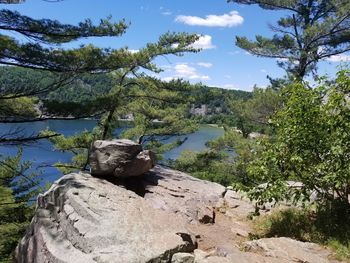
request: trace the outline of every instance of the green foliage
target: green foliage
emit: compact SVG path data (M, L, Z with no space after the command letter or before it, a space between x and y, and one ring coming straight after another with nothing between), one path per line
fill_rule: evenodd
M44 95L39 97L46 102L50 102L54 101L61 102L88 103L94 98L102 95L109 92L113 86L113 77L108 73L103 73L101 74L83 74L76 77L73 81L68 84L61 87L56 90L52 91L47 94L42 94Z
M240 132L233 128L225 127L225 132L223 136L216 139L208 142L208 146L213 150L223 152L228 151L232 153L231 161L232 171L232 175L234 179L230 184L242 190L246 190L246 187L250 186L252 183L249 178L247 172L247 168L249 164L254 158L254 152L257 152L258 145L255 140L244 137ZM225 163L225 160L222 161Z
M27 97L21 97L19 98L9 99L1 102L0 107L0 119L19 119L34 118L38 114L36 110L35 109L35 105L37 101L35 98Z
M21 14L15 11L5 10L0 10L0 28L11 31L19 32L28 38L43 43L63 43L72 41L82 37L115 36L123 35L127 27L124 21L117 23L113 23L110 17L101 20L99 25L95 26L90 19L80 22L78 26L67 24L63 24L56 20L42 19L37 20Z
M266 187L256 186L250 192L250 196L260 203L292 198L295 202L309 198L311 192L316 192L320 202L337 199L341 199L345 206L349 206L348 200L350 185L349 155L350 149L350 116L349 97L350 79L348 70L339 71L335 84L320 84L319 88L311 89L298 82L284 89L283 95L286 99L284 107L277 113L272 122L276 135L270 138L261 141L261 147L248 167L249 178L257 184L267 183ZM301 188L288 188L285 182L289 180L301 181L305 186Z
M188 46L197 39L197 36L184 34L167 33L159 38L158 42L147 44L145 48L136 53L134 63L130 68L126 67L122 69L114 71L110 74L113 84L109 91L101 94L96 93L96 97L91 97L90 102L94 106L89 109L94 109L101 115L97 126L91 134L87 132L75 135L70 138L61 136L57 138L51 138L58 150L69 151L74 154L72 164L57 164L61 167L85 169L87 165L88 150L94 140L103 139L109 139L117 137L114 133L115 129L120 126L119 120L124 116L131 113L134 117L133 126L128 128L121 136L132 139L140 143L152 142L146 146L153 149L158 155L164 150L159 140L163 136L169 136L182 134L193 132L197 126L185 118L187 114L188 104L190 100L190 87L189 83L179 80L168 82L164 82L139 72L138 71L145 68L156 73L160 71L151 61L158 56L171 54L179 56L184 52L197 52Z
M134 99L126 105L127 111L132 112L134 117L134 126L132 127L122 134L122 136L139 141L140 143L156 141L158 136L169 136L186 134L194 131L197 127L193 122L186 118L188 106L190 101L189 97L191 91L189 83L184 81L176 80L167 83L151 78L140 80L143 81L142 86L134 86L128 96Z
M147 79L141 72L147 70L156 73L161 72L152 61L158 56L171 55L180 56L187 52L199 52L191 46L200 37L196 34L178 33L168 32L159 37L157 42L148 44L136 53L129 51L127 47L117 49L101 48L91 45L83 45L77 48L64 48L60 44L88 37L121 36L125 31L128 25L123 20L117 23L112 22L111 18L103 19L96 26L88 19L76 25L63 24L55 20L45 19L34 19L9 10L1 9L0 14L0 65L20 66L21 68L2 67L0 77L0 97L1 103L0 122L28 122L42 120L41 116L37 116L34 106L36 95L43 99L43 95L61 87L60 91L47 96L49 102L45 104L50 110L63 115L74 114L80 116L97 114L101 116L99 126L91 133L85 131L81 134L66 138L62 136L50 138L56 143L57 150L68 151L74 154L72 164L57 164L66 172L78 168L86 168L88 151L93 140L111 138L114 129L118 124L118 118L128 112L129 104L136 97L141 97L149 94L140 94L143 85L158 81ZM0 250L6 257L15 245L18 238L18 232L22 235L23 229L15 230L15 226L10 224L26 225L30 215L26 213L26 204L34 192L30 190L36 185L23 181L30 178L22 174L24 168L19 163L20 154L14 159L5 159L4 163L10 163L11 171L3 170L7 168L0 165L0 174L3 178L1 192L1 205L9 201L13 207L19 209L18 213L0 210L0 217L12 217L12 221L1 221L1 228ZM38 135L34 135L29 138L17 129L15 134L0 134L0 143L17 143L33 141L54 135L49 131L44 131ZM84 83L78 81L77 76L86 73L108 73L112 71L112 77L108 76L109 81L104 88L98 81L94 83L98 90L86 89L91 81L97 79L85 75L81 77ZM163 117L165 124L176 123L175 118L182 118L182 111L174 107L173 115L165 116L166 110L164 105ZM165 97L173 97L170 93L175 92L169 84L168 95L153 88L152 98L144 98L161 100ZM166 91L166 84L159 82L153 86ZM147 133L151 129L156 129L149 124L145 125ZM70 83L74 83L74 91L67 88ZM7 73L11 71L16 76L13 80ZM134 95L134 86L138 86L140 90ZM75 91L79 91L78 96L71 96ZM69 109L62 110L62 104ZM68 113L74 107L79 109ZM21 37L16 38L14 32ZM19 197L22 203L19 207ZM19 172L17 166L22 167ZM176 128L180 127L179 121Z
M54 83L58 81L58 74L53 74L53 73L40 70L34 70L20 67L16 67L0 66L0 97L3 100L12 98L33 96L39 94L43 92L47 92L47 88L48 89L54 88Z
M18 153L15 157L9 157L3 158L1 155L0 164L0 262L11 262L11 254L15 248L19 240L23 235L33 215L34 207L29 204L28 201L35 197L38 192L38 186L39 182L35 173L26 173L31 164L27 162L21 162L22 151L20 149Z
M102 19L99 25L93 25L90 19L80 23L76 26L67 24L63 24L55 20L45 19L35 19L19 14L18 12L2 9L0 12L0 29L4 30L0 37L0 64L9 65L19 65L25 67L37 69L45 69L58 72L86 72L105 69L120 68L120 65L125 65L126 60L117 60L130 53L123 49L117 50L97 48L91 45L81 47L77 49L69 49L57 48L57 44L70 42L85 37L120 36L125 32L127 25L123 20L118 23L111 22L111 18ZM32 41L23 43L8 35L2 34L10 32L16 32ZM55 44L55 48L50 47Z
M261 89L255 88L252 94L252 98L245 101L241 100L237 100L227 99L227 103L231 110L233 116L236 120L236 127L243 133L243 137L247 138L249 134L253 131L258 131L263 133L267 132L269 120L272 115L277 111L281 104L281 98L279 92L271 88Z
M113 88L118 80L118 74L112 73L88 74L81 74L56 86L55 83L59 83L61 79L60 74L56 74L44 71L15 67L0 67L0 97L17 97L31 94L36 96L40 99L39 108L45 115L82 117L93 116L100 112L101 106L107 103L109 93ZM186 101L191 102L188 108L193 107L199 107L204 104L213 111L206 116L188 116L202 123L215 123L221 125L225 124L231 126L236 126L236 118L231 113L228 101L241 100L246 100L252 97L252 93L243 91L232 90L228 90L205 86L201 84L190 85L183 81L182 85L178 85L177 89L181 90L186 96ZM215 113L215 109L221 110ZM154 93L159 91L153 89Z
M59 162L54 165L64 174L78 170L83 170L86 168L88 159L88 151L94 139L97 135L99 129L95 129L91 132L87 131L86 130L79 134L71 136L67 136L67 137L63 135L57 136L50 138L50 141L54 144L55 150L66 152L73 154L72 161L69 163L63 163ZM46 130L41 132L41 135L46 136L53 134L53 131Z
M336 255L339 260L350 260L350 223L349 210L344 209L343 204L336 201L334 202L328 202L327 205L301 209L297 208L292 208L280 210L274 210L271 214L255 218L253 222L254 228L253 238L274 237L289 237L306 242L313 242L328 246L335 251Z
M55 145L56 149L62 151L68 151L74 154L72 163L66 164L56 164L64 172L86 168L87 163L88 151L93 141L98 139L115 138L128 138L142 144L147 148L155 152L160 160L162 159L161 154L170 149L179 146L183 141L178 140L169 144L164 144L161 142L175 135L180 135L189 133L197 129L197 125L192 121L186 119L188 101L186 97L186 90L189 84L182 81L173 81L169 83L165 83L153 78L140 78L127 80L140 85L132 85L128 87L117 86L110 91L105 97L110 104L101 105L100 109L111 107L101 118L98 125L91 133L86 131L80 134L68 137L61 136L50 139ZM134 118L132 125L125 126L119 119L126 114L132 114ZM114 134L115 129L121 126L126 130L121 134ZM42 135L48 135L52 133L48 131Z
M215 182L219 183L226 186L231 184L235 180L233 170L234 172L234 168L232 162L229 155L219 151L207 150L209 151L205 151L197 153L192 151L183 151L180 156L177 160L172 162L171 165L175 169L189 173L194 176L198 178Z
M201 152L184 151L177 160L170 162L170 165L174 168L191 174L196 177L207 180L213 181L225 185L236 185L241 188L246 187L251 184L247 174L247 167L253 157L253 153L256 149L257 145L255 141L250 139L245 138L234 128L225 127L225 131L224 135L207 143L209 149Z
M327 243L326 245L334 251L336 255L335 254L335 259L340 260L346 261L350 261L350 244L345 245L335 239L330 239Z
M200 106L201 104L205 104L209 107L207 108L221 107L224 113L227 113L226 108L227 110L226 99L228 96L233 100L237 100L239 99L246 100L251 98L252 96L251 92L244 91L240 90L231 90L212 87L208 87L201 84L193 85L193 91L192 91L194 99L194 106Z
M326 1L312 0L308 1L300 0L295 1L285 0L228 0L228 2L251 5L258 4L262 9L273 10L282 10L287 12L285 16L280 18L277 22L277 25L271 25L270 28L275 34L269 38L257 34L255 41L251 41L244 37L236 37L236 44L250 53L259 56L281 59L277 63L289 73L300 80L312 70L316 70L316 66L319 61L330 56L340 54L349 50L350 20L350 3L346 0L334 0Z

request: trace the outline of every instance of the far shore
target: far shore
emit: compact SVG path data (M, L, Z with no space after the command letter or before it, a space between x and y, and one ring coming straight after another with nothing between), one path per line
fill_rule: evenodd
M219 124L205 124L212 127L219 128L223 129L225 127L221 126L217 125Z

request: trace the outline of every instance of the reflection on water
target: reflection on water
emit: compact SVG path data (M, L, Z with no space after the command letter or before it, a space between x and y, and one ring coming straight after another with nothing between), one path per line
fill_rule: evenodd
M72 154L55 151L53 146L48 140L41 140L41 141L32 145L23 147L23 159L31 161L33 164L33 169L38 170L38 167L46 167L41 169L44 181L52 181L58 178L61 174L56 168L48 167L57 162L67 162L72 158ZM96 124L95 120L51 120L47 121L21 124L0 124L0 135L19 128L27 135L32 135L44 129L49 128L49 129L65 135L73 135L82 131L85 130L91 131ZM164 154L165 159L176 159L183 150L188 150L199 151L205 148L205 143L209 140L219 137L223 134L223 129L206 125L202 125L199 130L191 134L177 137L182 139L187 137L187 140L180 146ZM17 147L9 146L0 146L0 155L14 155L18 151ZM122 129L117 129L116 134L120 133ZM177 138L170 138L169 142L174 140Z

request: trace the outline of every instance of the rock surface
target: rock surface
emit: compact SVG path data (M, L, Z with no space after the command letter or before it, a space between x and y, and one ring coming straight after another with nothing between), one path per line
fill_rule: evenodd
M254 210L254 206L239 194L218 184L200 180L180 172L157 166L143 176L120 179L114 178L108 181L83 173L66 175L59 180L44 194L38 197L37 210L29 229L17 248L16 253L17 262L117 262L140 263L144 262L209 263L220 263L237 262L241 263L262 262L282 263L287 262L333 262L328 259L330 252L315 244L305 243L286 238L275 238L247 241L247 236L251 230L246 218L247 214Z
M38 209L26 236L19 245L17 252L17 261L22 262L72 262L73 257L75 262L168 262L174 252L185 252L192 251L195 247L195 242L182 220L175 215L171 216L165 212L155 209L142 198L133 192L114 185L104 180L96 178L86 174L71 174L61 178L44 194L38 197Z
M194 255L193 255L189 253L177 253L172 256L172 258L171 263L193 263L195 258Z
M105 176L103 177L112 176L121 177L136 176L140 176L155 166L155 155L149 151L143 151L141 145L130 140L122 139L106 141L99 140L95 141L92 146L90 151L89 162L91 169L91 174L95 176Z
M245 242L244 247L244 251L254 252L262 255L267 257L276 258L286 262L291 259L295 259L296 262L321 263L329 262L327 259L328 253L321 247L315 244L307 242L301 242L288 238L281 237L279 238L263 238L263 239Z

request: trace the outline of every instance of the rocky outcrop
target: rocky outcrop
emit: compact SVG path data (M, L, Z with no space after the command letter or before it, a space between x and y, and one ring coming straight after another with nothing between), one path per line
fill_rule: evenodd
M183 173L157 166L142 179L143 188L145 189L144 199L148 201L155 209L166 211L171 214L176 214L180 215L188 222L215 223L215 206L224 195L227 189L224 186L214 183L197 179Z
M17 250L17 262L74 262L103 262L169 262L173 254L177 252L192 252L196 247L195 239L182 219L176 215L169 216L166 212L153 208L147 201L133 192L101 179L95 178L90 175L79 173L64 176L58 181L44 194L38 197L38 207L36 213L24 239L20 243Z
M91 170L91 174L95 176L114 176L119 177L140 176L154 167L156 159L154 153L142 150L142 146L130 140L122 139L107 141L98 140L94 142L90 150L89 162Z
M122 178L112 177L107 179L95 178L89 174L81 173L66 175L52 185L47 192L39 196L36 214L25 236L17 247L16 254L17 262L117 262L132 262L220 263L237 262L241 263L262 262L332 262L328 259L330 252L315 244L305 243L285 238L274 238L248 241L247 236L251 230L246 218L247 214L254 211L254 206L241 195L218 184L197 179L180 172L157 166L142 176Z

